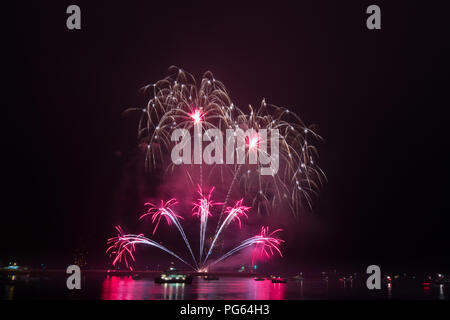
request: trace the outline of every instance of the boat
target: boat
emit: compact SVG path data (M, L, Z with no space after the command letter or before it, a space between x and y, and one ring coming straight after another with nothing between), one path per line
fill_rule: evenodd
M217 276L211 275L207 275L202 278L205 280L210 281L219 280L219 277Z
M189 284L193 282L192 281L193 277L191 275L178 272L174 267L171 267L163 273L158 277L154 279L155 283L185 283Z
M272 279L272 283L286 283L287 281L287 279L280 277L273 277Z
M256 277L255 276L254 281L264 281L267 280L263 277Z

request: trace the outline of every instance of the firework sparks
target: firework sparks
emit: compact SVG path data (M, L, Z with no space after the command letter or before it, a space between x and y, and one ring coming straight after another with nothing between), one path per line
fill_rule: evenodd
M175 168L173 163L166 157L174 143L170 138L174 129L181 129L191 130L200 124L200 134L211 128L217 128L225 135L226 129L259 130L264 129L268 130L275 129L279 131L280 146L279 153L280 167L277 174L269 175L261 175L262 164L250 165L211 165L205 168L200 163L200 176L197 180L194 174L195 166L181 166L192 185L211 183L211 181L203 181L203 170L210 170L206 177L211 179L213 171L218 168L223 184L229 184L229 188L219 220L220 221L233 189L252 202L258 213L263 211L268 214L281 205L288 204L291 212L297 215L305 205L311 208L312 198L319 190L326 177L317 164L318 153L312 142L322 139L311 126L306 126L296 114L288 109L269 104L263 99L259 108L248 107L246 112L232 101L223 83L216 79L211 72L205 72L198 86L192 75L174 66L168 69L172 75L143 88L142 90L150 95L147 105L143 108L132 108L127 111L137 110L142 113L138 130L138 138L142 144L146 146L146 165L148 169L166 167L165 172L173 172ZM260 146L267 141L256 134L248 139L247 157L251 152L266 153Z
M150 206L146 214L141 215L140 219L141 219L148 215L152 215L152 222L158 221L154 229L153 234L155 233L160 221L162 217L165 217L169 225L170 225L172 221L179 231L186 245L187 246L196 266L198 266L191 247L183 229L178 219L179 218L184 219L175 213L172 208L175 205L179 202L173 198L165 203L161 199L161 206L157 207L151 203L145 203Z
M251 137L248 138L248 146L250 150L253 150L258 149L259 143L259 136L256 134Z
M209 250L207 255L206 256L204 261L203 264L205 264L213 249L218 238L224 229L226 229L231 222L236 219L239 224L240 229L241 227L241 222L240 217L243 216L247 217L247 213L250 208L251 207L244 206L242 205L243 199L242 199L238 201L237 201L233 207L227 207L226 214L227 212L227 216L216 232Z
M189 133L194 130L194 156L189 151L190 165L179 166L193 186L197 185L201 197L194 203L193 216L198 216L200 220L200 250L197 262L179 219L184 219L175 213L172 207L178 202L174 198L158 206L148 203L149 210L139 218L151 215L154 225L153 234L154 236L162 218L169 225L174 224L180 232L193 260L196 270L208 268L207 261L214 249L219 237L223 234L232 221L236 221L241 228L241 217L246 217L250 208L242 204L244 198L258 213L263 212L268 214L287 204L291 212L297 215L306 206L311 208L312 198L319 190L321 185L326 179L325 175L317 164L318 152L313 143L321 139L313 126L306 126L298 116L287 108L269 104L263 99L259 108L248 107L245 111L232 101L223 83L214 78L212 72L206 71L198 85L192 75L179 68L170 67L171 75L143 88L143 92L149 94L149 100L145 107L127 109L141 112L138 130L139 144L145 147L146 156L145 160L146 168L150 170L154 169L166 173L173 173L176 169L176 164L166 157L174 146L171 136L175 129L182 129ZM258 154L261 161L235 164L228 163L220 165L210 164L204 168L203 161L192 161L197 155L195 141L202 141L202 136L210 129L218 129L222 137L226 137L227 130L232 129L236 134L228 139L243 138L237 131L246 132L245 145L237 151L245 154L248 159ZM115 255L114 264L124 261L127 266L134 258L135 244L143 244L156 247L172 255L184 263L189 264L175 253L142 235L123 234L122 228L118 228L119 236L110 239L108 251ZM269 233L268 227L263 227L259 234L244 241L238 246L210 264L215 264L248 247L253 247L252 260L258 257L269 257L276 253L282 256L279 248L283 240L278 238L279 229ZM211 245L202 262L208 219L211 215L211 207L220 203L212 202L211 197L214 187L206 194L202 193L203 182L208 185L219 176L214 171L219 169L221 184L228 187ZM259 132L276 132L276 137L279 142L279 152L272 154L272 144L267 149L267 137ZM279 167L266 174L268 168L261 157L270 158L276 157ZM243 198L231 206L227 205L236 193ZM195 174L199 165L199 177ZM203 179L205 169L207 180Z
M207 195L204 195L200 186L198 186L198 192L200 195L200 199L193 203L194 207L193 208L193 216L198 216L200 219L200 246L199 261L201 261L204 248L204 244L206 231L207 227L208 217L211 216L210 208L215 205L219 204L221 203L216 203L211 200L211 196L213 191L214 191L214 187L212 187Z
M276 237L277 233L281 232L283 229L278 229L273 231L269 233L269 227L261 227L261 231L259 235L255 236L255 244L252 256L252 265L257 257L261 258L265 257L268 258L272 256L276 251L282 258L282 254L279 249L279 245L284 241Z
M282 254L279 247L284 241L282 239L278 238L277 234L283 230L282 229L278 229L270 233L268 227L262 227L261 233L253 237L249 238L245 240L239 245L222 256L210 264L210 266L222 261L234 254L246 248L254 246L254 252L259 252L260 256L264 256L271 257L276 251L282 258ZM254 262L254 254L252 256L252 265Z
M161 218L164 217L169 226L173 222L177 223L178 218L185 219L178 215L172 210L172 206L178 204L176 199L173 198L165 203L162 199L159 207L151 203L145 203L145 206L150 206L146 213L140 216L139 219L141 219L151 214L153 224L156 221L155 227L153 231L153 235L154 235L159 225Z
M125 262L126 267L133 271L133 269L128 259L135 261L134 255L135 247L136 244L141 244L150 246L155 247L168 253L190 267L193 268L191 264L190 264L170 250L158 243L152 240L145 237L141 234L137 235L131 234L124 234L123 229L119 226L115 226L118 233L117 237L115 237L108 239L108 243L110 246L108 247L106 252L114 256L112 264L115 265L121 262Z
M200 110L196 109L189 115L193 120L195 125L196 124L197 124L201 122L203 117L203 115Z
M174 212L173 206L178 203L176 199L171 199L167 202L161 201L161 205L158 207L150 203L146 203L150 206L146 214L141 215L140 219L150 215L153 223L159 224L159 220L164 216L168 223L177 227L187 246L194 262L195 268L185 260L175 253L157 242L146 237L142 234L125 234L120 226L117 226L118 236L108 239L108 245L107 252L114 256L113 265L124 262L127 267L132 269L131 262L135 261L133 253L136 251L135 244L141 244L151 246L166 252L196 270L204 269L209 267L206 263L215 246L217 239L227 228L233 221L237 222L240 228L242 227L241 217L247 217L248 211L252 208L242 205L243 199L237 201L233 206L227 207L226 212L227 216L222 223L213 237L213 241L203 262L201 260L205 236L208 217L211 216L210 207L221 203L214 203L211 198L214 187L205 195L199 186L198 191L200 198L197 202L193 203L192 215L200 217L200 237L203 242L200 247L200 258L198 262L195 258L183 229L178 218L182 218ZM282 255L279 246L283 241L275 236L281 229L269 233L268 228L263 226L260 234L244 241L237 247L213 262L209 265L215 264L225 259L235 253L249 246L255 246L255 250L253 256L257 251L260 255L271 256L275 251Z

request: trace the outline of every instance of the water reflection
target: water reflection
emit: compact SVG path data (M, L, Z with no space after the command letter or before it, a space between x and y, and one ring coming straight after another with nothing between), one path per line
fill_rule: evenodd
M210 299L264 299L278 300L285 299L286 284L280 283L273 283L270 281L255 281L250 278L229 278L225 280L213 281L205 281L201 279L195 279L191 285L181 284L155 284L152 279L133 280L130 276L121 277L119 276L110 276L103 280L102 287L102 299L107 300L157 299L166 300L199 299L197 300ZM299 285L301 297L303 294L303 284Z
M439 298L440 300L444 300L445 298L444 289L444 285L442 284L440 284L439 289Z
M3 295L5 300L13 300L14 298L14 292L15 286L13 285L9 285L4 287L4 295Z
M432 284L404 283L386 284L382 290L368 290L364 281L360 282L352 281L345 282L316 280L296 281L289 281L285 283L273 283L269 280L261 281L255 281L251 278L234 277L222 277L217 281L206 281L200 278L194 278L192 284L155 284L152 278L146 278L135 280L130 276L115 276L91 275L84 282L83 290L67 290L65 283L65 278L45 279L38 279L31 281L23 281L8 279L0 283L0 299L90 299L123 300L204 300L212 299L221 300L255 300L323 299L449 299L448 288L445 284Z
M162 283L163 290L164 300L183 300L184 298L185 284L183 283L164 283L163 285ZM155 288L155 286L152 287Z
M255 281L252 279L245 279L246 281L242 284L248 286L250 295L243 299L269 300L281 300L285 299L286 284L282 283L273 283L267 280L265 281Z
M275 300L298 299L350 299L354 298L383 299L396 299L404 297L411 298L440 299L448 299L444 285L431 288L427 286L422 288L413 286L400 287L398 288L390 283L382 290L369 290L364 286L355 286L355 283L330 283L323 281L290 281L286 283L273 283L269 280L261 281L255 281L251 278L232 278L224 277L217 281L205 281L199 278L194 278L192 284L155 284L153 279L146 279L134 280L129 276L122 277L118 276L109 276L101 281L101 298L109 300L134 299L139 300L143 299L162 300L181 300L185 299L200 300L214 299L221 300Z

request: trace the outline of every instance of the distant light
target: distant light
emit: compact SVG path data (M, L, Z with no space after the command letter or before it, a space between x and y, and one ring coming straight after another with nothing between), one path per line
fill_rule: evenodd
M12 270L16 270L20 267L19 266L13 265L12 266L4 267L7 269Z

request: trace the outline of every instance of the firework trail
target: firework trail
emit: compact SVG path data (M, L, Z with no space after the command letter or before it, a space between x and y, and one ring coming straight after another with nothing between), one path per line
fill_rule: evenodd
M285 241L279 239L276 235L277 233L282 231L282 229L278 229L274 231L269 234L268 227L262 227L260 234L245 240L239 245L211 263L210 266L222 261L232 255L246 248L253 246L255 247L254 251L259 251L260 255L270 257L276 252L282 257L282 254L279 248L280 244ZM252 265L254 262L254 253L252 256Z
M261 140L257 133L252 133L251 135L247 137L242 137L244 138L246 143L244 146L248 156L250 159L250 152L254 153L254 152L258 151L261 152L258 147L259 147ZM220 225L221 220L227 204L231 194L231 192L239 174L242 166L242 164L239 164L234 172L234 174L226 195L224 203L219 218L219 222L216 229L216 234L218 231L218 229ZM243 133L238 131L239 135ZM267 156L267 152L263 155ZM246 172L250 173L250 169Z
M152 221L154 224L156 220L157 221L156 225L153 231L153 235L154 235L159 225L161 218L165 217L167 224L171 225L172 221L180 219L184 219L184 218L174 213L171 207L179 203L173 198L165 203L162 199L159 207L153 204L148 202L143 205L145 206L149 206L147 212L139 217L139 221L143 218L148 215L152 215Z
M177 255L176 254L160 244L152 240L145 237L141 234L137 235L131 234L124 234L122 229L120 226L116 226L116 230L118 231L118 236L108 239L107 243L111 246L108 247L106 252L116 256L115 257L112 263L114 265L122 261L124 261L127 267L133 270L129 262L127 257L129 256L133 262L135 259L133 254L135 250L135 245L140 244L152 246L160 249L168 253L190 267L194 269L193 266Z
M199 216L200 220L200 237L203 242L200 246L200 260L197 262L182 228L177 215L172 208L177 203L176 199L171 199L167 202L161 201L161 205L158 207L150 203L145 203L150 207L146 213L142 215L139 219L141 219L148 215L152 216L152 222L157 224L154 229L154 234L163 216L169 224L174 224L178 229L183 237L195 264L195 268L185 260L167 248L156 242L147 238L142 234L125 234L120 226L116 227L118 233L117 237L111 238L108 241L109 246L107 252L114 256L113 265L124 261L127 267L132 269L129 259L135 261L133 253L134 253L136 244L142 244L152 246L160 249L168 253L192 268L196 270L213 265L223 260L237 252L250 246L255 246L252 256L252 264L256 253L268 257L277 252L282 256L279 246L284 241L275 236L276 234L283 230L279 229L269 233L268 227L262 227L260 234L248 239L244 241L238 246L210 264L208 266L206 263L215 246L216 242L219 237L232 221L237 221L241 229L241 217L247 217L247 212L252 208L242 205L243 199L239 200L231 207L227 207L226 212L226 217L213 237L213 241L203 262L201 260L208 218L211 214L210 209L213 205L220 204L212 201L211 197L214 187L210 189L209 193L204 194L199 186L198 190L200 197L197 202L193 202L193 216Z
M258 254L260 258L265 257L270 258L276 251L282 258L282 254L279 249L279 245L284 241L276 237L276 233L283 231L282 229L278 229L273 231L269 233L269 227L261 227L261 231L259 235L256 236L256 238L260 238L255 242L255 245L252 256L252 266L254 263L255 259Z
M216 203L211 200L211 196L213 191L214 191L214 187L212 187L207 195L204 195L200 186L198 186L198 192L200 195L200 199L193 203L194 207L193 208L193 216L198 216L200 219L200 246L199 261L201 261L204 247L205 236L207 227L208 217L211 216L210 208L214 205L220 204L221 203Z
M184 240L185 243L188 248L196 266L198 267L197 262L195 258L192 250L188 240L182 227L178 219L179 218L183 218L175 213L171 208L178 203L176 199L172 198L165 203L162 199L159 207L151 203L146 203L146 205L151 206L145 214L141 215L139 219L141 219L148 215L152 215L152 220L153 224L157 219L157 223L154 229L153 234L155 233L160 221L162 217L165 217L169 225L172 221L179 231Z
M237 201L233 207L227 207L226 211L227 215L227 216L216 233L215 234L211 245L203 263L203 265L207 263L206 262L211 253L218 238L224 229L226 229L231 222L235 219L239 222L239 227L241 227L241 222L240 217L243 216L247 217L247 211L251 209L250 207L244 206L242 205L243 199L242 199L238 201Z

